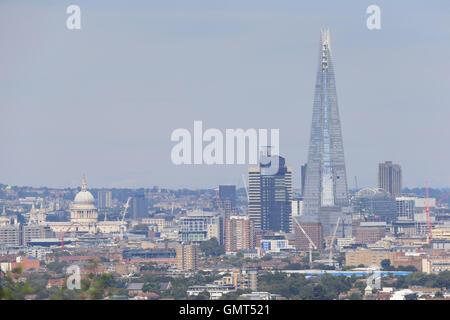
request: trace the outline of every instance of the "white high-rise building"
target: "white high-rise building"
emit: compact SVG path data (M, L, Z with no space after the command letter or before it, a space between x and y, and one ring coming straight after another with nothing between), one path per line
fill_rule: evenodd
M414 197L397 197L396 200L397 214L397 218L400 220L413 220L414 218L415 206L415 202L416 198Z

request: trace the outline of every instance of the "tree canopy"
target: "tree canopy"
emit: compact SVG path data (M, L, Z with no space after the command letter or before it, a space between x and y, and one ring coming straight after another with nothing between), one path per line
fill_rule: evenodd
M218 256L224 254L225 251L223 246L221 246L216 238L211 238L211 239L204 241L200 243L200 250L207 256Z

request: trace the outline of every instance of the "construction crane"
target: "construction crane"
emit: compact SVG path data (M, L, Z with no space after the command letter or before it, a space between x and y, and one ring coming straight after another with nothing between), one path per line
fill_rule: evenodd
M128 197L127 201L124 206L123 212L122 213L122 217L120 227L120 239L123 239L124 226L125 222L124 222L126 214L130 205L131 197Z
M75 223L76 222L72 222L67 229L67 230L62 233L61 234L60 238L61 242L61 249L64 250L64 237L65 235L71 228Z
M306 232L297 220L297 219L294 218L295 221L309 242L309 263L312 264L312 248L316 249L317 251L317 247L312 240L308 235Z
M338 217L338 220L337 220L335 229L333 233L329 247L330 252L329 253L329 264L331 267L332 263L332 254L337 231L341 220L341 217Z

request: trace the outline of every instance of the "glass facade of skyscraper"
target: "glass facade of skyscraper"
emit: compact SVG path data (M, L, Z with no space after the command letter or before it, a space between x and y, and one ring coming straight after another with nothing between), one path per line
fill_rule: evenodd
M285 232L291 232L292 223L291 219L292 211L291 205L292 197L292 170L285 165L285 158L278 156L272 156L272 162L266 161L263 156L259 168L249 168L249 216L254 222L256 228L264 231ZM264 174L268 171L273 171L267 169L274 163L278 163L278 169L275 174ZM273 161L275 157L277 157L277 161Z
M318 221L318 215L321 207L348 206L348 196L346 170L345 165L343 144L336 92L334 70L330 45L330 37L329 30L324 30L321 35L319 55L319 62L316 81L309 149L304 192L304 217L310 221Z

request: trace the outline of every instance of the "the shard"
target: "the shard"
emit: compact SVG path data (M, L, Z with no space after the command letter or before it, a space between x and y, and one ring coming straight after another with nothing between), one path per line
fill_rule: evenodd
M319 60L315 89L311 130L305 184L303 221L314 222L322 222L324 229L324 234L330 233L325 231L331 227L335 222L330 221L330 216L339 214L340 208L348 205L348 195L347 182L343 143L336 90L335 81L334 67L330 45L330 35L329 30L322 30L320 39Z

